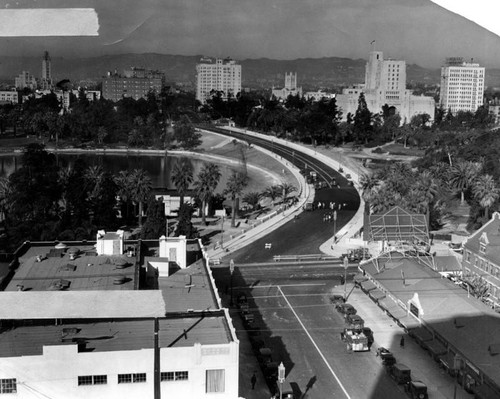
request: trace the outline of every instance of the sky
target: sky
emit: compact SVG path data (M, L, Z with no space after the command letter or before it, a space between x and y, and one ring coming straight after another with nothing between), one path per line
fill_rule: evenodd
M263 57L276 59L317 58L334 56L366 59L371 48L384 52L384 57L403 59L409 64L435 68L441 66L446 57L459 56L478 62L487 67L500 67L500 37L465 18L446 9L430 0L117 0L0 0L0 25L3 11L60 8L94 8L97 16L98 29L93 36L0 37L0 55L38 56L48 49L52 57L84 57L126 53L153 53L231 57L238 60ZM475 16L497 16L500 5L499 0L433 0L442 4L447 1L453 4L474 4L474 10L483 10ZM50 25L53 18L45 18L42 23L38 20L37 31L43 32L43 23ZM29 18L23 18L25 29L34 31ZM68 14L67 25L72 26L79 23ZM59 21L56 27L66 26ZM4 13L7 19L11 14Z

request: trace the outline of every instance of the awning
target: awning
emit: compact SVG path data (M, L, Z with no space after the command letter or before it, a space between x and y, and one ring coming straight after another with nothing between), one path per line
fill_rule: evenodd
M450 370L453 370L454 364L455 355L452 353L450 351L439 356L439 362L446 368Z
M385 298L386 294L380 290L376 288L376 289L371 290L368 294L370 298L371 298L375 301L378 301L384 298Z
M357 273L353 278L354 282L357 283L361 283L368 280L368 278L361 273Z
M411 334L419 343L424 343L424 342L433 340L433 335L426 329L422 327L419 327L412 329Z
M496 399L500 397L500 392L496 392L491 388L484 384L478 387L474 388L475 396L476 399Z
M425 344L430 353L434 356L439 356L447 353L447 348L440 342L436 340L431 340L433 341L429 341L425 342Z
M390 298L385 297L379 300L378 303L379 306L393 317L397 319L403 318L407 315L406 311L402 308Z
M368 292L376 288L375 284L372 281L368 280L361 283L361 289L366 292Z

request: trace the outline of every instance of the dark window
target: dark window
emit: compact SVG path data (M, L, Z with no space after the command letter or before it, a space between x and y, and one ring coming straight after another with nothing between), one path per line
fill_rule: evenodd
M17 391L17 383L15 378L11 379L0 379L0 393L16 393Z
M133 382L136 383L142 382L146 382L146 373L135 373L137 374L133 374Z
M78 379L78 385L92 385L92 376L79 376Z
M174 372L161 372L161 381L173 381L174 379Z
M123 383L131 383L132 381L132 375L130 374L118 374L118 384Z
M97 376L93 376L93 381L94 385L108 384L107 383L107 375L95 375Z

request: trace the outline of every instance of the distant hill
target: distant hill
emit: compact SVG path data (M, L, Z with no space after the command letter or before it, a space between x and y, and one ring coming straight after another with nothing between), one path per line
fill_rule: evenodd
M297 72L298 84L305 89L324 88L360 83L364 81L365 65L366 61L362 59L353 60L347 58L329 57L315 59L309 58L290 60L276 60L264 58L242 60L243 86L268 88L283 85L285 72ZM180 82L194 87L195 79L195 66L201 57L200 55L188 56L149 53L145 54L130 54L112 55L89 58L71 59L52 57L52 63L53 75L56 80L69 79L74 82L79 82L84 80L99 81L109 71L116 71L120 73L131 66L140 66L164 71L168 82ZM14 82L14 77L24 70L28 71L37 77L41 75L41 57L3 57L0 61L0 79L5 82ZM439 84L440 69L427 69L413 64L407 66L407 81L415 83ZM486 69L486 85L490 87L500 87L500 69Z

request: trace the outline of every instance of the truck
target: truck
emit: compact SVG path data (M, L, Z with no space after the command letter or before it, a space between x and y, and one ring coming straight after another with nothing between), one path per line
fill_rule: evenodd
M368 343L368 339L365 334L361 331L348 328L347 327L341 335L342 340L346 343L346 347L348 351L359 352L363 351L367 351L370 349Z
M386 366L389 374L395 381L398 385L406 384L411 381L411 369L405 365L401 363L396 363L390 366Z
M428 399L428 396L427 387L422 381L412 380L414 381L409 381L405 386L405 391L409 396L412 399Z

